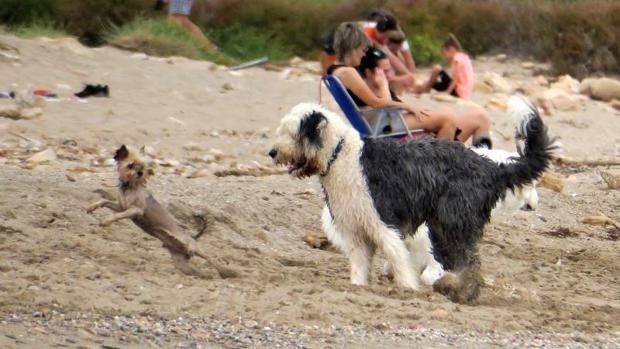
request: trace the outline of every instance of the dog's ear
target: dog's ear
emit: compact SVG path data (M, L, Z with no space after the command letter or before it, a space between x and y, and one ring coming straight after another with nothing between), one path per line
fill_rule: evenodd
M305 116L302 120L300 124L299 132L300 140L305 140L309 143L315 145L319 147L322 146L322 140L321 136L322 132L326 127L328 123L327 118L321 113L317 111L313 111L313 112Z
M145 145L142 145L139 150L140 153L143 157L146 154Z
M129 152L125 145L123 144L121 147L117 149L114 156L114 160L118 162L123 160L127 158L129 154Z

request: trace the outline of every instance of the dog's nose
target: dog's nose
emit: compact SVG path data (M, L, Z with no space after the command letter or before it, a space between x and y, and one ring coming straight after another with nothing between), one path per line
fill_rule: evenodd
M137 174L139 177L143 176L143 171L138 171Z
M271 149L268 154L271 158L275 158L277 155L277 150L273 149Z

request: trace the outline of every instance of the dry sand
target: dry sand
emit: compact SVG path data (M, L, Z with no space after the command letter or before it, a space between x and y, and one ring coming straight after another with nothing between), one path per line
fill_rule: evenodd
M111 98L90 98L86 104L75 101L46 102L42 116L31 120L0 120L0 347L229 347L472 347L620 347L620 248L618 229L581 224L582 217L598 211L620 221L620 191L607 189L598 172L602 167L555 167L566 185L562 193L540 188L541 206L537 212L496 212L480 245L486 285L476 306L458 305L437 294L404 290L378 275L383 258L376 258L371 286L363 288L349 285L347 260L337 251L310 249L301 239L308 232L320 232L321 192L316 179L294 180L272 167L266 155L277 121L297 102L318 100L318 78L310 74L273 72L255 68L232 74L212 64L181 59L156 59L108 48L86 49L69 40L23 40L0 35L0 41L18 48L21 60L0 62L0 89L47 88L65 97L81 89L81 82L110 84ZM186 228L194 232L206 229L199 242L203 248L242 273L237 279L219 279L213 270L211 280L188 277L175 270L166 251L154 240L127 221L101 229L96 222L106 211L87 216L83 208L98 198L93 189L115 190L115 174L108 158L120 143L144 145L161 166L149 189L166 205ZM558 112L545 120L564 146L562 155L577 158L614 158L620 142L620 115L604 104L587 100L584 108L571 112ZM499 62L488 59L475 61L476 70L505 73L511 82L534 80L533 73L516 61ZM495 140L499 148L513 149L512 122L501 109L491 109ZM49 147L58 157L48 164L27 166L26 158ZM477 92L474 101L484 105L494 95ZM443 105L425 96L415 102L431 106ZM210 270L208 265L197 259L196 266Z

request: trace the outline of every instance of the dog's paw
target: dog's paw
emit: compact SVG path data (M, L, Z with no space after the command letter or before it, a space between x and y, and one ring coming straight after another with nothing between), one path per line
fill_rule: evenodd
M90 214L95 211L98 207L98 205L94 204L92 205L91 205L85 208L86 213L89 214Z

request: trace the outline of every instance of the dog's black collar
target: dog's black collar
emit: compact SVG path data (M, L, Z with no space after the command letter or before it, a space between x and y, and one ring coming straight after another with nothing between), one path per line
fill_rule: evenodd
M333 164L337 158L342 149L342 147L344 143L344 138L340 138L339 142L338 143L334 149L330 158L328 161L326 170L320 174L322 176L320 177L325 177L329 172Z

